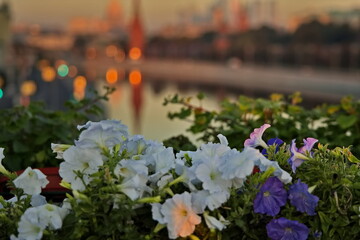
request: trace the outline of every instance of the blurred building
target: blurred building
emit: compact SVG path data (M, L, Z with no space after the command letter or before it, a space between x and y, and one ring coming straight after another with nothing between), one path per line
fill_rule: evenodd
M69 22L68 29L69 32L74 35L97 35L107 33L113 36L114 38L123 39L127 37L127 34L123 16L123 10L119 0L110 0L107 6L105 11L105 15L103 19L98 18L94 18L78 17L74 18Z
M245 0L247 1L242 1L243 3L246 7L248 15L249 23L250 28L258 28L262 26L266 26L277 27L276 13L277 9L277 1L275 0Z
M332 22L339 24L345 24L345 23L349 24L353 27L356 28L360 28L360 8L358 9L353 9L341 11L337 10L335 10L328 12L328 15Z
M11 18L10 9L8 1L3 1L0 6L0 69L4 67L6 58L8 54L7 50L9 49L10 40L11 36L10 28Z

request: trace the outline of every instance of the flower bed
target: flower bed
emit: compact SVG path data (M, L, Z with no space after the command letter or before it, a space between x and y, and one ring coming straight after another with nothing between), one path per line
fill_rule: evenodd
M202 239L358 239L360 235L360 179L359 160L346 148L337 148L330 150L313 138L306 138L298 149L294 139L289 145L278 139L263 140L263 136L270 125L266 124L254 130L245 142L242 150L231 149L225 136L218 134L218 142L204 144L194 151L181 151L175 154L171 147L166 147L161 143L149 140L140 135L130 136L125 125L118 121L106 120L98 122L90 122L77 128L82 131L74 145L53 144L52 148L62 160L59 170L62 181L61 185L72 192L59 204L46 203L40 192L49 182L40 170L28 168L19 176L8 171L0 164L0 172L11 180L13 198L9 200L0 199L0 238L23 239L173 239L181 238ZM2 149L0 149L0 161L4 158Z

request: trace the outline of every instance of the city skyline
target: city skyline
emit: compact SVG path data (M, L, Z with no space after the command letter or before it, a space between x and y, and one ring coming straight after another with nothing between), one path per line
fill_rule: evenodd
M32 0L27 1L19 0L10 0L11 7L13 15L13 22L16 24L20 23L39 24L46 27L66 27L73 17L100 18L105 18L106 8L109 2L108 0L101 1L97 0L70 0L54 1ZM216 0L196 0L196 3L192 0L171 1L159 0L142 0L142 18L147 32L153 32L164 26L176 23L179 18L179 13L188 11L189 14L206 14L210 6ZM280 26L285 26L292 16L308 14L337 9L341 10L343 9L360 8L360 2L357 0L345 0L341 1L335 0L319 0L315 2L309 0L297 1L277 0L277 21ZM117 0L123 8L124 22L127 26L130 21L132 0ZM247 2L243 0L239 2Z

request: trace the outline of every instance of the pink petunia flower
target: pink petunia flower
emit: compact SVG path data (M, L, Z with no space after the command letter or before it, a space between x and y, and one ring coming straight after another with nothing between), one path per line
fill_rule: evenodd
M250 134L250 138L245 140L244 145L244 147L254 147L260 146L264 148L268 148L268 146L262 138L262 136L266 129L270 127L272 125L268 124L264 124L259 128L254 129L254 131Z

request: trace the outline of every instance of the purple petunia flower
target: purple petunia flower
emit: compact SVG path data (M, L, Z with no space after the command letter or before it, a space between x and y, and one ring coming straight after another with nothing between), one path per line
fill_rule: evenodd
M244 147L254 147L260 146L264 148L266 148L269 146L263 141L262 136L265 130L271 126L270 124L264 124L259 128L255 128L253 132L250 134L250 138L245 140L244 145Z
M278 219L273 219L266 225L267 233L268 237L273 240L305 240L307 239L309 234L309 230L307 226L297 221L291 220L282 217Z
M266 181L262 186L259 193L256 196L254 200L254 212L259 213L266 214L271 216L275 216L280 212L280 208L286 204L287 198L287 193L284 187L282 182L276 177L269 177Z
M279 148L284 142L284 141L278 138L272 138L268 140L267 143L268 146L275 145L276 145L276 148L275 153L278 152ZM264 148L261 153L264 155L267 155L267 149Z
M291 166L294 173L295 173L297 167L299 167L304 161L310 159L305 155L308 151L309 154L314 144L319 140L312 138L308 138L303 140L304 142L304 146L299 149L297 149L295 141L295 138L294 141L293 139L290 147L290 151L291 155L289 159L288 158L288 162Z
M309 193L307 184L303 183L302 183L299 178L298 182L290 186L288 194L288 198L289 198L291 204L296 207L297 210L304 213L306 212L307 214L312 216L316 214L315 209L319 200L320 199L316 196Z

